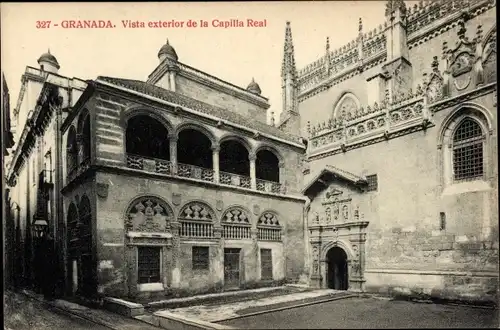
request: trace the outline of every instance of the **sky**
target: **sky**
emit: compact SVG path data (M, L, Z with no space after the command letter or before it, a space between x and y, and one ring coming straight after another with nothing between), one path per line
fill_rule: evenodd
M330 37L330 49L334 50L357 38L359 17L363 19L363 31L368 32L384 22L385 1L367 1L285 2L151 3L1 3L1 57L2 67L11 95L11 107L15 106L21 84L20 80L26 66L38 67L37 58L48 50L56 57L61 67L59 71L61 75L83 79L94 79L99 75L141 80L145 80L159 63L157 53L168 38L171 45L175 48L181 62L239 86L246 87L253 77L261 87L262 95L268 98L276 118L281 110L281 68L286 20L291 22L297 70L325 55L326 36ZM198 21L198 27L160 28L123 28L122 20L143 21L147 26L150 21ZM110 20L117 28L103 29L82 29L62 28L62 22L71 20ZM249 19L266 21L266 27L212 27L212 21L217 19L221 21L235 19L245 22ZM37 21L50 21L50 28L37 28ZM206 20L209 26L205 28L200 27L200 20Z

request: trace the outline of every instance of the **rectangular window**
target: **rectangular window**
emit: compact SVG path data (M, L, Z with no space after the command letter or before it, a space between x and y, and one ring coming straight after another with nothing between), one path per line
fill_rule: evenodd
M157 247L138 247L138 284L151 283L157 283L161 282L161 272L160 268L161 262L160 260L161 256L161 248Z
M196 246L192 247L192 269L195 270L208 270L209 268L209 247L203 247Z
M261 279L264 280L272 280L273 278L272 256L272 250L270 249L262 249L260 250L261 258Z
M440 230L445 230L446 228L446 216L445 212L440 212Z
M368 184L367 191L377 191L378 189L378 181L377 174L372 174L374 175L370 175L366 176L366 177Z

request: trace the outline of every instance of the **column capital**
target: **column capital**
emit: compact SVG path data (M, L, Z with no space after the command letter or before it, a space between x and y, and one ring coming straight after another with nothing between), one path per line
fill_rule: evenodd
M280 169L281 168L284 168L285 166L285 162L282 160L280 160L278 165Z
M252 152L250 152L248 157L249 161L255 161L256 159L256 153Z
M216 144L212 144L211 149L213 152L218 152L216 153L220 152L220 145Z
M168 135L168 139L170 143L179 141L178 140L178 136L176 134L172 133Z

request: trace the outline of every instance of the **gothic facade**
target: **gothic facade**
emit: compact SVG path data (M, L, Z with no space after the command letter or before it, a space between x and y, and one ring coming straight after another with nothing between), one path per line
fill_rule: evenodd
M295 112L300 119L300 132L309 139L304 162L304 194L311 200L306 210L310 253L308 260L311 285L362 291L420 295L462 299L495 300L498 281L498 192L496 82L496 22L494 1L431 1L407 8L403 1L388 1L384 22L373 31L365 32L360 18L358 35L353 41L337 50L330 51L328 38L324 57L297 72L295 90L298 102Z

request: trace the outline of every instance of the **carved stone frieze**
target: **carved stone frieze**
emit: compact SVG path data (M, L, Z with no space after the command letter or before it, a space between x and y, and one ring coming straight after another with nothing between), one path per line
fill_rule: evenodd
M125 222L125 227L127 231L148 232L163 232L168 231L170 227L170 223L173 219L173 213L169 206L166 203L155 197L144 197L135 201L129 208Z

